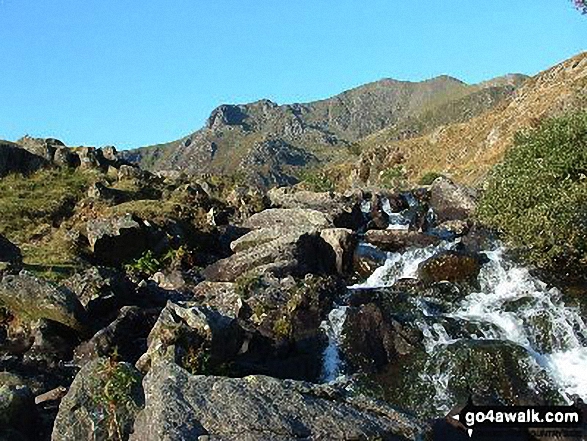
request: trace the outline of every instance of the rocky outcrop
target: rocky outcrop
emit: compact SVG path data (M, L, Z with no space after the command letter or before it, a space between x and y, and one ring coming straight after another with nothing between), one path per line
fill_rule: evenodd
M44 157L34 154L14 143L0 140L0 178L12 173L29 174L39 169L48 164L48 163Z
M40 279L25 271L21 271L18 275L9 275L4 277L0 283L0 302L14 314L24 320L48 319L79 331L84 330L85 320L85 311L75 294L64 288L59 287Z
M152 370L145 379L145 408L136 420L131 440L135 441L150 439L182 440L203 437L210 439L237 439L245 441L311 439L363 439L414 440L424 427L417 421L389 407L362 397L350 397L345 392L326 386L318 386L307 383L256 376L241 378L230 378L195 376L173 364L163 364Z

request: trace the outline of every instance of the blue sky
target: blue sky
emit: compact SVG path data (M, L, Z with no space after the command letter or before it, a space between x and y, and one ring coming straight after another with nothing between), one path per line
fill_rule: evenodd
M60 138L70 145L116 145L121 148L171 141L200 128L213 108L222 103L243 103L267 97L279 103L302 102L328 97L349 88L385 77L416 81L447 73L468 82L477 82L511 72L534 74L587 48L587 18L574 10L570 0L147 0L0 0L0 138L14 140L24 135Z

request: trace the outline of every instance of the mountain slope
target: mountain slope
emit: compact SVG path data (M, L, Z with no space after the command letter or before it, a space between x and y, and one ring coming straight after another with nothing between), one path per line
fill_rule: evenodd
M511 76L507 80L497 79L486 85L468 85L452 77L442 76L427 81L411 82L386 79L355 88L328 99L304 104L278 105L266 99L243 105L222 105L215 109L209 117L205 127L177 141L124 152L125 159L152 170L181 170L191 174L203 173L241 175L250 182L265 187L295 183L301 170L349 160L352 156L353 144L364 137L388 127L401 128L402 137L420 133L424 129L456 120L465 120L493 106L511 93L517 84L524 80L524 76ZM488 99L478 99L472 107L473 99L466 99L477 94L488 95ZM442 116L421 119L426 112Z
M364 140L362 144L363 149L360 160L355 167L352 180L363 182L376 182L384 170L402 165L407 171L410 177L417 178L431 171L445 173L460 181L471 183L479 182L491 167L501 160L517 131L537 125L542 119L587 106L587 53L582 53L551 68L526 81L511 97L501 101L494 109L464 122L439 127L424 136L399 141L385 137L385 131Z

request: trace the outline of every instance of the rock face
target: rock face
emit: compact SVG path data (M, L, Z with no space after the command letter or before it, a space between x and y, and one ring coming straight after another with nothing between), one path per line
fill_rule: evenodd
M0 280L4 273L12 273L20 271L22 268L22 254L19 248L8 240L4 236L0 235Z
M43 318L57 322L76 330L83 331L85 322L85 310L75 295L67 289L59 288L48 282L42 280L25 271L21 271L18 275L9 275L4 277L0 283L0 302L16 315L24 319L35 320Z
M343 228L333 228L331 229L325 229L321 231L320 236L332 250L335 256L336 271L341 275L350 273L352 266L352 261L356 244L356 239L352 230Z
M107 265L115 266L138 256L147 249L148 241L147 233L141 221L135 218L130 213L123 216L103 219L96 219L88 221L87 226L87 237L94 256L97 262Z
M389 407L360 397L352 398L333 388L288 380L284 381L262 376L254 376L242 378L230 378L195 376L173 364L163 364L150 372L145 379L145 408L137 418L131 440L137 441L156 439L176 440L197 439L201 436L221 440L237 439L245 441L309 439L365 439L414 440L418 434L420 425L414 420Z
M68 392L60 403L58 415L55 421L52 436L52 441L65 441L92 440L99 441L128 439L136 414L143 403L143 396L141 388L141 376L131 364L114 362L106 359L97 359L85 366L76 376Z

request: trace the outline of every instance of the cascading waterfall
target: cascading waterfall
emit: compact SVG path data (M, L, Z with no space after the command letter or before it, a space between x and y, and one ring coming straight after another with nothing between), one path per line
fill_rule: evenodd
M435 355L450 345L465 339L480 340L498 340L515 343L525 348L532 357L524 368L534 371L545 370L565 399L571 403L573 394L587 398L587 329L578 309L564 304L561 292L554 288L548 288L546 284L530 274L527 269L508 260L500 244L496 244L495 250L483 252L489 260L482 267L479 277L480 290L470 294L452 308L451 312L441 313L431 311L421 299L413 300L425 317L435 317L435 322L420 320L416 323L423 333L423 344L433 363ZM409 249L402 253L389 253L385 264L377 269L366 281L349 288L376 288L392 286L398 279L415 277L419 264L440 251L454 248L457 242L443 242L436 246ZM439 413L447 412L453 404L447 390L451 372L446 366L428 366L427 371L420 374L420 378L433 386L436 394L433 400ZM458 319L470 325L476 332L460 337L452 336L442 323L443 319Z

